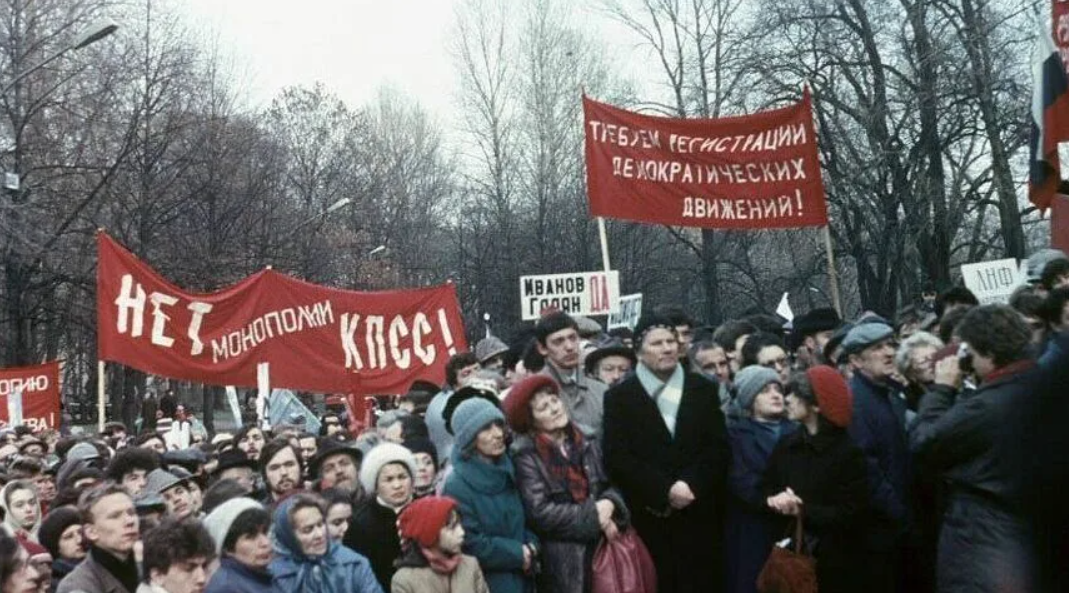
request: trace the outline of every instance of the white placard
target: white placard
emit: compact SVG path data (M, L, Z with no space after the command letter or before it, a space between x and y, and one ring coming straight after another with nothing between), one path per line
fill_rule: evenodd
M609 314L607 325L608 330L620 328L634 329L641 315L643 294L642 293L620 296L619 313Z
M974 293L981 304L1007 303L1014 290L1025 282L1025 277L1022 273L1017 261L1012 258L962 265L961 269L964 282L967 288Z
M564 274L522 276L519 282L521 306L521 319L526 320L538 320L544 310L555 309L573 315L582 315L586 316L605 315L618 312L620 299L618 271L592 271Z

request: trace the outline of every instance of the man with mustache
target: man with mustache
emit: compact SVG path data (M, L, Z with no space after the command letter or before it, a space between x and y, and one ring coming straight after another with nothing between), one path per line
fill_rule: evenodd
M279 438L271 441L265 445L260 455L260 470L266 490L265 505L272 507L278 504L285 496L293 491L301 488L302 467L299 453L287 439Z
M132 551L139 538L139 519L132 499L123 487L116 484L108 483L90 489L81 495L78 507L84 520L84 535L90 546L89 552L84 561L61 581L56 589L57 593L134 593L138 587L138 567Z

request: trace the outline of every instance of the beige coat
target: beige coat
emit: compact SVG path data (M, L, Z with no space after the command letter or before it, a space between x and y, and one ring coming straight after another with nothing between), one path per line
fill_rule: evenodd
M429 566L419 567L406 566L398 569L391 582L391 593L490 593L477 560L472 556L464 555L456 570L449 577L434 572Z

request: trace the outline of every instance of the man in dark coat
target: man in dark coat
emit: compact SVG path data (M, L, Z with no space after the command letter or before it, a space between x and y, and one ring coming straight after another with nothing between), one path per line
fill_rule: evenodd
M722 584L722 545L721 538L726 474L730 456L724 418L718 407L717 384L699 375L685 371L678 361L679 344L671 320L651 316L641 319L634 330L639 362L636 373L609 390L604 401L604 456L610 476L622 492L632 515L632 523L649 549L657 569L659 593L717 591Z

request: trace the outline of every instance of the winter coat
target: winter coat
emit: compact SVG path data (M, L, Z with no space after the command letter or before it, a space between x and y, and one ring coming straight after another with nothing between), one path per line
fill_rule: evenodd
M582 449L582 460L589 487L589 497L582 503L574 503L563 485L551 476L531 437L523 434L513 444L513 459L516 469L516 479L523 499L528 525L541 540L541 571L537 578L537 588L540 593L583 593L591 588L590 574L594 549L602 536L596 504L601 499L611 500L616 508L614 518L621 530L629 524L629 515L621 494L610 486L602 461L600 447L591 435L584 438Z
M887 551L897 548L909 525L908 501L909 497L908 486L910 478L910 453L906 430L906 402L898 394L896 386L876 383L857 371L849 382L853 397L853 409L849 433L856 445L860 448L866 459L868 485L870 492L870 511L865 521L865 546L871 551Z
M221 560L218 568L209 581L203 593L262 593L269 590L272 584L272 576L268 570L258 571L245 565L231 557L225 557Z
M863 557L857 554L862 533L856 520L866 511L869 495L864 457L844 429L825 424L815 436L802 429L780 440L769 459L763 483L763 496L767 499L789 488L804 502L804 524L807 541L815 540L814 556L817 560L818 589L822 593L852 593L865 590ZM778 522L777 538L793 525L793 518L780 518Z
M777 432L749 417L744 417L730 424L728 430L732 459L728 475L728 499L725 523L725 590L729 593L755 593L757 577L776 541L782 537L782 531L776 516L768 509L761 486L769 459L778 441L794 432L796 427L793 423L782 421L772 424Z
M80 563L80 561L76 562L61 558L54 560L51 566L52 578L50 588L50 593L55 593L60 582L76 568Z
M135 593L126 588L119 579L106 569L94 556L95 549L89 553L84 560L65 577L56 588L57 593Z
M999 370L997 377L988 377L968 399L956 401L955 389L936 384L923 398L918 419L910 436L910 443L920 467L938 474L947 482L948 503L939 538L937 580L940 592L1036 591L1036 568L1033 535L1027 513L1027 483L1041 478L1029 470L1028 433L1035 428L1029 415L1044 392L1044 377L1052 374L1029 360ZM1051 368L1064 375L1066 361Z
M394 573L394 564L400 555L401 549L397 525L398 514L392 509L381 504L376 497L372 497L355 510L344 538L345 545L368 558L378 581L384 590L388 589Z
M604 413L603 402L604 396L608 388L606 384L585 375L580 368L576 369L574 377L561 373L553 364L548 361L540 374L553 378L560 386L560 397L567 407L572 422L582 427L595 435L601 436L603 429L603 419Z
M457 568L449 575L440 574L431 569L426 559L416 548L411 548L396 564L397 569L392 580L391 593L490 593L478 562L473 556L463 555Z
M523 573L524 556L522 545L531 544L538 548L538 538L525 528L524 508L515 480L512 462L507 455L492 463L478 456L468 457L457 450L453 451L453 470L443 488L444 495L455 498L465 533L463 551L477 559L492 593L520 593L533 591L533 580Z
M272 577L274 593L383 593L367 559L344 546L332 541L322 567L317 566L313 570L328 570L331 574L329 579L333 589L329 591L314 591L298 585L300 570L300 563L290 556L275 557L270 566Z
M673 436L669 431L655 402L635 374L609 389L606 395L603 448L609 477L622 493L632 517L632 524L650 552L657 570L659 593L690 591L706 593L722 581L722 538L725 483L730 454L723 414L718 407L717 385L700 375L686 373ZM688 484L695 496L695 501L682 510L670 509L668 491L678 479Z

